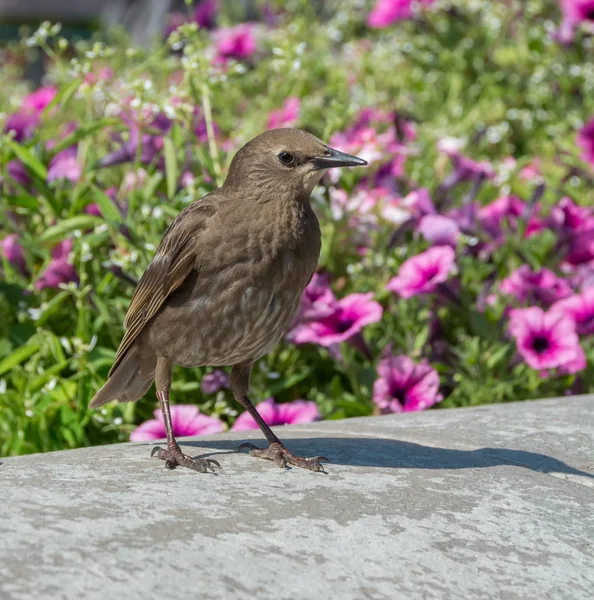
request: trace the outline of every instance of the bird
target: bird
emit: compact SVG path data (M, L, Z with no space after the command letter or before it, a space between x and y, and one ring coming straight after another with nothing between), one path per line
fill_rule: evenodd
M310 203L311 193L329 168L368 165L365 160L330 147L309 132L294 128L279 128L265 131L244 145L234 156L223 185L185 207L172 221L134 292L124 322L125 331L106 381L92 399L88 407L95 409L113 400L123 402L136 401L145 395L154 381L166 431L166 448L156 446L150 454L164 460L167 468L185 467L201 472L213 472L220 464L212 459L190 457L182 452L173 432L170 408L172 367L231 367L229 385L235 399L255 420L269 443L265 449L245 442L238 450L248 449L250 455L270 460L279 467L295 466L313 471L324 471L322 463L330 461L324 456L302 457L289 451L261 417L248 395L251 370L256 361L271 351L286 334L298 309L303 292L316 270L321 248L321 229Z

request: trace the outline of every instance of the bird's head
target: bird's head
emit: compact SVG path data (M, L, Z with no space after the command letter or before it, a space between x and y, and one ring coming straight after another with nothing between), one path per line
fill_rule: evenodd
M287 193L298 196L308 196L328 168L368 165L365 160L339 151L329 147L317 138L305 131L292 128L280 128L266 131L249 142L238 151L231 164L225 187L249 187L261 192L260 197L268 196L272 193L281 194Z

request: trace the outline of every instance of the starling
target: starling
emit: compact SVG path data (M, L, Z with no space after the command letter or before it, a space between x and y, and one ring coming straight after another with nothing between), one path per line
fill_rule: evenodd
M90 408L96 408L114 399L124 402L139 400L155 381L167 435L167 448L155 447L151 453L166 461L167 468L182 466L202 472L211 471L220 464L211 459L196 459L183 454L173 434L169 400L173 366L231 366L230 386L235 398L254 418L270 445L264 449L243 443L240 448L249 448L251 455L267 459L284 468L287 464L322 472L321 457L299 457L287 450L261 417L248 397L250 373L254 362L269 352L285 335L298 308L302 294L314 273L321 248L321 234L318 221L310 205L310 194L328 168L365 165L366 161L331 148L312 135L300 129L282 128L263 132L240 149L233 159L224 185L189 205L173 220L135 291L124 322L125 332L106 382L91 401Z

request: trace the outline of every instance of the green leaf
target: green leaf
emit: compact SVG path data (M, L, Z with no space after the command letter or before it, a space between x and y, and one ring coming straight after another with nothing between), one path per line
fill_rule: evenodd
M40 241L53 241L63 239L65 235L75 230L82 229L80 230L92 229L103 222L100 218L90 215L80 215L60 222L56 225L49 228L40 236Z
M69 84L60 90L42 112L42 116L45 118L50 112L54 107L61 103L62 110L66 106L70 99L79 88L81 84L81 79L75 79Z
M18 348L0 362L0 375L2 375L16 366L38 351L40 347L39 343L32 343Z
M6 143L16 157L22 162L36 175L44 181L47 179L47 170L40 160L26 148L9 139Z
M93 185L95 193L95 199L102 215L106 220L120 224L122 221L122 217L118 208L109 196L106 194L99 188Z
M35 211L39 209L39 203L36 197L26 194L21 194L17 196L6 196L9 205L17 207L20 207Z
M177 163L175 149L172 140L167 137L164 140L164 146L165 164L167 188L167 195L169 199L173 198L175 194L177 186Z
M66 148L75 144L84 138L90 137L95 131L111 127L121 125L121 121L111 118L104 118L99 120L84 124L79 127L72 133L56 144L56 147L52 148L51 155L53 156Z

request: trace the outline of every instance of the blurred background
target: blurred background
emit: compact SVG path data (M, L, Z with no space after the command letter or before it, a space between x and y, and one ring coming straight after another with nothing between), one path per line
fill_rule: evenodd
M341 1L107 0L103 2L0 0L0 456L122 441L157 439L165 434L153 389L139 402L88 411L88 402L105 380L123 332L123 320L135 286L173 217L222 183L233 155L244 143L268 127L304 127L333 146L369 160L370 168L328 174L311 197L325 238L319 267L285 340L253 370L252 395L269 424L283 424L570 395L594 390L594 0L353 0ZM177 369L173 391L176 435L195 435L256 426L232 399L226 369Z

